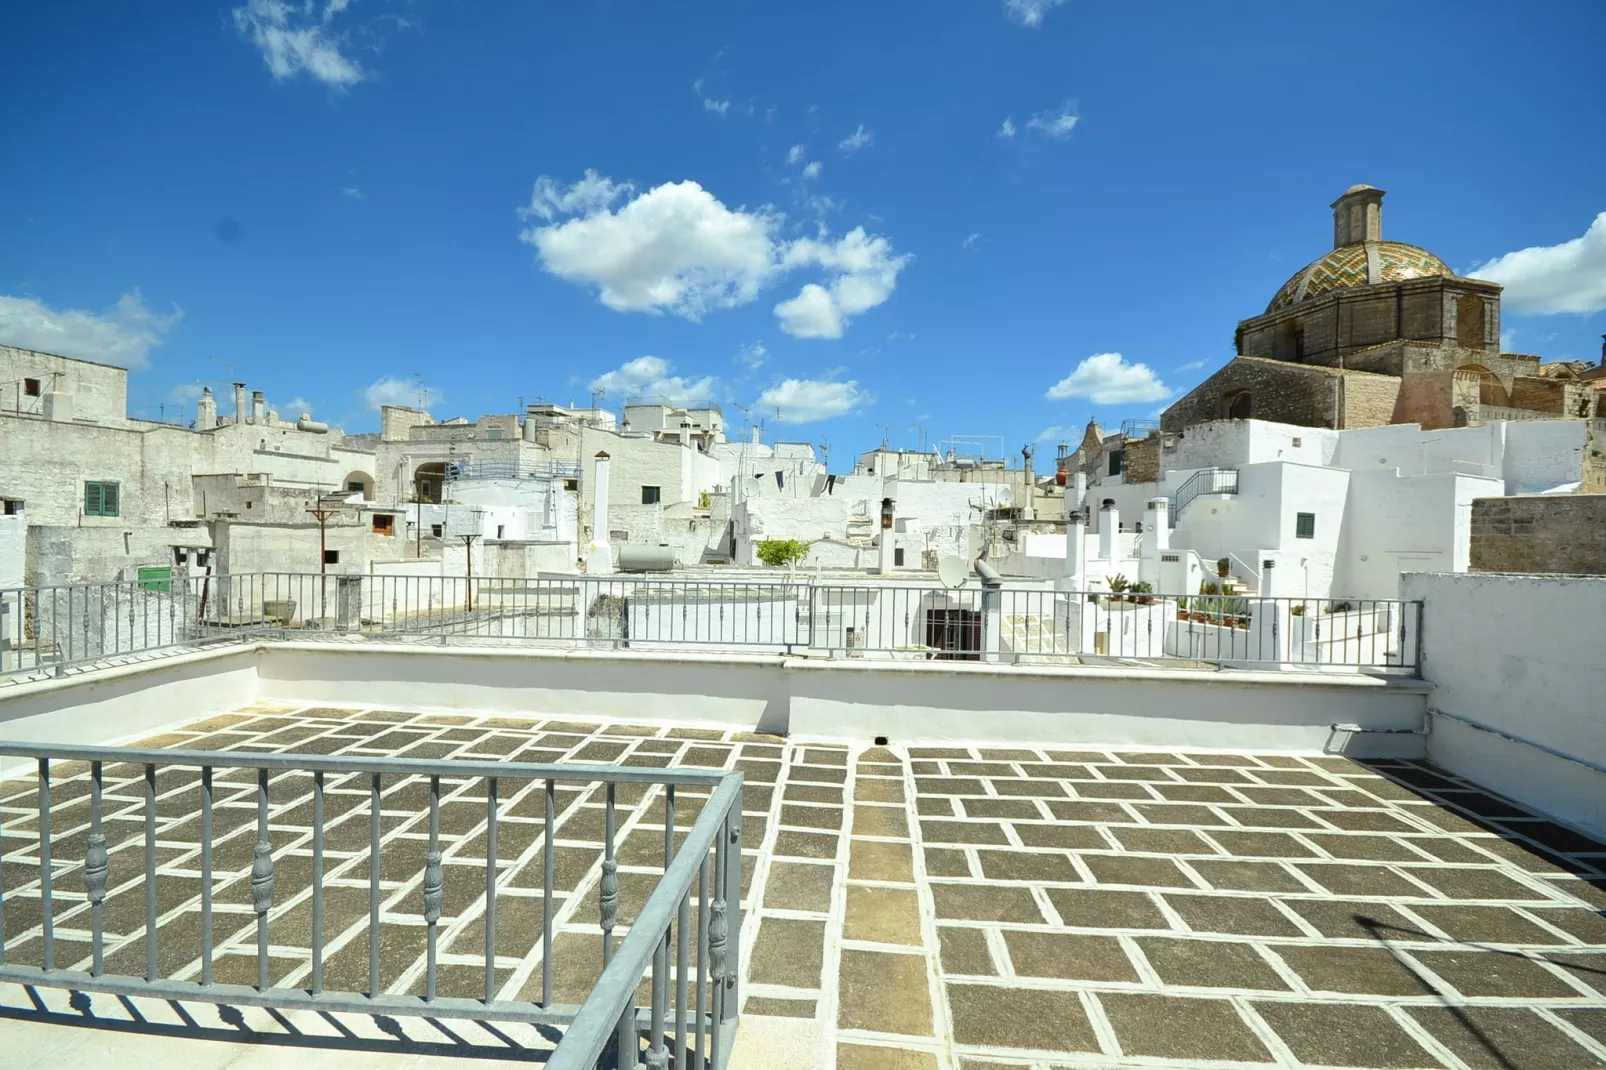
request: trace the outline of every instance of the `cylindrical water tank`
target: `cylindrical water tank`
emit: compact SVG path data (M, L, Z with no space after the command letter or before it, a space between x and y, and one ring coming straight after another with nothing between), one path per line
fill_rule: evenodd
M672 571L676 565L674 548L667 544L650 545L625 543L618 546L618 570L623 571L648 572L663 572Z
M537 441L537 436L538 426L534 419L527 416L523 423L522 432L523 441L532 443Z

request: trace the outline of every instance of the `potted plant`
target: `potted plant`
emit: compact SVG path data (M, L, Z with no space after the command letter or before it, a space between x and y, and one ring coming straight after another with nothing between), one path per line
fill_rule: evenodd
M1132 600L1141 605L1152 605L1155 601L1153 595L1153 585L1146 581L1140 581L1130 586L1130 590L1134 596Z
M1220 557L1216 563L1218 577L1225 579L1230 576L1231 571L1230 566L1230 559L1227 557Z
M1108 578L1108 585L1112 593L1112 601L1121 602L1126 600L1124 594L1129 586L1127 578L1121 573L1116 573Z

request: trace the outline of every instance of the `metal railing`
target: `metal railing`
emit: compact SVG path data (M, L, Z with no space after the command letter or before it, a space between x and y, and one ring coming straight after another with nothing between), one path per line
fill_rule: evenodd
M1203 494L1238 494L1239 474L1238 469L1226 468L1205 468L1196 472L1185 481L1171 497L1170 522L1174 528L1177 524L1183 509L1195 498Z
M0 674L64 671L76 664L98 664L119 655L231 638L308 638L329 636L470 645L736 652L913 660L1062 661L1120 658L1163 664L1208 662L1226 667L1269 666L1417 672L1420 603L1389 599L1260 598L1207 594L1182 596L1139 591L947 588L890 584L828 584L780 581L571 576L524 579L262 573L172 580L166 592L145 592L159 620L153 629L125 628L122 593L110 600L115 613L83 615L82 606L99 606L97 586L0 592L0 608L14 603L21 611L0 616L8 637L0 646Z
M541 480L548 481L564 478L575 478L581 474L580 463L573 461L551 461L538 464L528 464L507 460L484 460L469 462L449 462L446 466L446 481L489 479L526 480Z
M8 846L4 864L37 876L0 889L0 980L117 995L330 1012L419 1015L551 1025L567 1029L547 1065L561 1069L647 1067L723 1068L728 1058L739 1006L741 773L600 766L61 746L0 742L0 756L37 760L37 778L19 795L16 780L0 782L7 806L33 809L38 840L31 850ZM553 1002L554 930L574 931L585 897L575 892L556 902L554 839L574 813L593 809L567 799L560 820L556 785L577 783L591 794L604 785L603 852L595 864L601 976L579 1007ZM663 872L621 941L616 788L620 783L662 792ZM514 875L541 865L540 999L501 999L507 967L498 965L498 904ZM381 918L408 912L394 890L392 865L412 852L385 853L393 833L428 831L422 868L401 880L425 928L423 973L385 961ZM483 936L484 989L476 997L440 993L439 943L444 920L453 936L477 928ZM310 906L309 973L294 969L276 985L270 980L286 959L270 955L270 923L305 904ZM356 945L366 928L366 991L326 988L326 949ZM158 873L159 842L164 853L178 847L199 874L197 894L161 907L157 890L182 877ZM326 932L326 882L358 883L366 867L367 921L347 913ZM326 852L326 820L361 833L357 810L367 801L367 850ZM222 983L216 978L220 953L253 947L255 983ZM143 897L143 924L107 934L107 896L119 905ZM107 972L108 941L114 953L143 942L143 974ZM461 833L447 849L469 865L442 864L443 794ZM448 913L447 886L469 872L474 882ZM215 902L237 903L245 891L254 923L228 930L243 914ZM676 824L676 797L699 809L689 830ZM284 832L293 812L311 806L309 831ZM508 869L499 871L498 828L514 842ZM83 890L73 894L57 884L75 868ZM527 804L542 811L539 823L510 816ZM5 929L8 907L35 923ZM637 986L650 981L648 1008L636 1008ZM175 831L198 817L193 843ZM129 828L142 821L143 858ZM478 811L464 823L459 803Z

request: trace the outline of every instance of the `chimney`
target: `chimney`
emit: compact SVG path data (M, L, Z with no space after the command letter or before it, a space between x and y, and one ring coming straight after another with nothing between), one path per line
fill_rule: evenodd
M251 423L259 425L265 423L265 396L263 391L253 391L251 405Z
M611 574L613 570L612 551L609 539L609 494L610 456L604 451L599 451L595 456L593 475L593 512L592 539L586 559L586 570L588 574Z
M1115 536L1119 533L1119 511L1112 498L1103 504L1099 521L1099 548L1100 558L1108 562L1115 560L1116 544Z
M203 387L203 393L196 406L196 430L208 430L214 428L217 424L217 414L215 401L209 387Z
M245 404L245 383L236 381L233 385L234 397L234 424L244 424L246 415Z
M1382 240L1381 203L1386 191L1362 184L1351 187L1331 205L1334 212L1334 249L1361 242Z
M883 487L884 498L881 503L881 529L878 548L878 561L877 574L888 575L893 571L895 556L895 500L894 496L896 484L891 480L884 480Z
M1087 517L1083 505L1086 486L1086 477L1084 473L1076 472L1073 485L1067 486L1065 497L1065 514L1067 533L1066 555L1063 568L1061 589L1080 592L1085 586L1085 573L1084 566L1086 526Z

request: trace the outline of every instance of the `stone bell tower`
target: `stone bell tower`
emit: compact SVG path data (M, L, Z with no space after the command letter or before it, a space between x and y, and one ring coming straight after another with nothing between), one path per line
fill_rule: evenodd
M1353 185L1331 205L1334 212L1334 248L1338 249L1358 242L1382 240L1382 200L1386 191L1367 185Z

